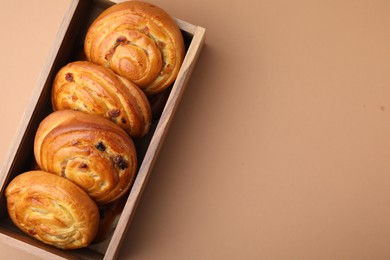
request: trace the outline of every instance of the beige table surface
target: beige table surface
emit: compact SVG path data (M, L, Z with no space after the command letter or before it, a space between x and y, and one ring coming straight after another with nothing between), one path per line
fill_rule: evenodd
M250 0L242 1L202 0L192 1L152 0L174 16L207 28L206 44L190 81L120 253L120 259L298 259L390 259L390 0ZM69 0L51 0L21 1L1 0L0 19L0 72L1 99L0 156L3 162L69 2ZM26 253L0 243L0 259L35 259Z

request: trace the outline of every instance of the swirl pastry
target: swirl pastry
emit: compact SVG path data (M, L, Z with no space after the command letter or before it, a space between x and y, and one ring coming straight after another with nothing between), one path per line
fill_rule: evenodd
M47 244L51 245L64 249L72 249L84 247L90 244L96 235L98 230L99 220L99 212L97 206L85 191L67 179L42 171L29 171L16 176L7 187L5 193L7 200L7 208L10 216L15 225L27 234Z
M92 24L87 32L84 44L84 48L87 59L93 62L110 68L118 74L134 82L148 94L154 94L159 92L168 87L176 78L184 56L185 47L183 37L178 26L170 15L162 9L154 5L145 2L133 1L128 1L113 5L98 16Z
M34 146L34 152L36 160L41 169L58 175L67 178L81 187L99 204L106 204L117 199L126 193L129 189L133 181L136 172L137 162L136 151L133 142L123 129L112 122L100 116L72 110L62 110L54 112L48 116L40 123L35 137Z
M87 61L76 61L68 64L59 70L53 82L52 95L52 103L55 110L60 110L71 109L99 115L108 118L126 130L131 137L138 138L144 136L149 130L152 118L150 105L148 100L143 91L130 81L117 75L109 69Z

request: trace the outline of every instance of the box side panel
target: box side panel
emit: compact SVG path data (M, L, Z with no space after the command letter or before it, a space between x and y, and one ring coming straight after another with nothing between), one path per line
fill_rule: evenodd
M184 37L191 35L191 40L187 46L187 50L185 58L176 80L172 87L172 89L161 116L155 130L144 159L124 209L106 253L104 259L116 259L124 237L129 227L137 206L139 202L146 184L158 155L173 118L192 72L203 46L205 37L205 32L204 28L198 27L194 30L194 34L191 32L187 32L183 33Z

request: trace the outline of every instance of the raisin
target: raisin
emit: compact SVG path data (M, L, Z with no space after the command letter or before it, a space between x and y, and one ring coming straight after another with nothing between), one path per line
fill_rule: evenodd
M105 144L104 146L103 142L97 142L99 143L95 145L96 148L101 151L105 151L106 149Z
M124 44L128 41L127 40L124 36L121 36L117 38L116 41L117 44Z
M73 82L73 74L71 73L66 73L65 78L65 80L69 82Z
M114 162L119 168L123 170L127 168L128 167L128 163L126 161L123 157L124 156L118 155L114 157Z
M120 110L118 109L114 109L109 112L109 116L112 118L115 118L119 116L120 114Z
M88 165L84 163L81 163L79 166L79 168L84 169L88 168Z

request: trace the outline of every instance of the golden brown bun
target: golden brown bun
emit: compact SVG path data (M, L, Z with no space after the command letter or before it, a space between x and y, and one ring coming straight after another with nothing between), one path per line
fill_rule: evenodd
M72 249L84 247L91 243L98 231L99 219L99 212L97 206L84 190L68 180L59 176L42 171L29 171L16 176L7 187L5 193L7 200L7 208L12 221L25 233L45 243L64 249Z
M184 56L185 49L183 37L178 26L170 15L162 9L149 3L136 1L127 1L112 6L99 15L97 19L93 22L88 31L85 39L84 48L87 59L93 62L110 68L120 75L132 81L142 88L148 94L154 94L160 92L171 84L176 78Z
M149 130L151 123L151 110L149 102L143 92L134 84L129 81L118 76L109 69L87 61L76 61L68 64L62 68L57 74L53 83L52 94L53 109L58 110L72 109L94 114L98 114L111 120L126 130L131 137L139 138L145 135Z
M54 112L45 118L40 124L37 131L34 144L34 152L36 160L41 169L67 178L81 187L99 204L105 204L114 201L126 193L129 189L133 181L136 172L137 162L136 151L133 142L124 130L109 120L97 115L88 114L81 111L63 110Z

